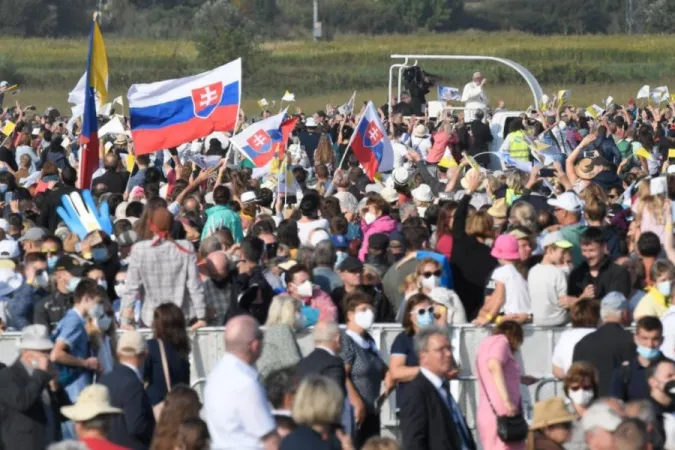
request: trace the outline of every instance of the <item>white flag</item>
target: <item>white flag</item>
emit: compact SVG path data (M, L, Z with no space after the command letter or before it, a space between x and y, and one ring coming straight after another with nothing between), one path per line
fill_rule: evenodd
M354 91L348 102L338 107L338 112L343 115L353 114L355 102L356 91Z
M639 99L645 99L649 98L650 92L650 86L648 85L644 85L638 92L636 98Z

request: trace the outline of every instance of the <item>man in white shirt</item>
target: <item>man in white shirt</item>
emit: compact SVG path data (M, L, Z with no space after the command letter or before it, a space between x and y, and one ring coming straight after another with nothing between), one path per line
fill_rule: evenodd
M465 103L464 119L465 123L473 121L476 111L481 110L485 111L487 109L488 99L483 90L483 87L487 81L479 71L473 74L473 80L465 85L461 99L461 101Z
M262 333L256 320L250 316L243 315L232 318L226 325L225 335L226 353L208 376L204 392L206 420L211 436L213 449L276 450L279 445L279 437L276 431L276 424L263 387L258 380L258 373L254 366L262 351Z
M566 306L561 303L567 297L567 278L561 267L566 249L572 248L572 243L566 240L560 231L546 234L540 243L544 251L542 262L531 268L526 280L532 301L532 310L535 325L548 326L552 327L563 325L568 322L569 316Z

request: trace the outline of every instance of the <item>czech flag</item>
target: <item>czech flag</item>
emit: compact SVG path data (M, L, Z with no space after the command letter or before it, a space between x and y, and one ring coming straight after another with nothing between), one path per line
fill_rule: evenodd
M83 147L81 152L79 186L83 189L90 188L93 173L99 168L99 151L98 122L96 109L97 95L100 103L105 103L107 95L108 65L104 42L95 14L89 40L89 48L86 73L85 99L82 130L79 142Z
M369 102L365 112L361 117L353 134L350 142L350 146L355 156L363 167L368 177L373 180L377 172L385 172L393 170L394 166L394 156L393 147L390 140L373 103Z
M284 159L286 143L297 122L297 118L286 120L286 109L284 111L276 115L252 124L231 139L230 141L238 150L258 167L264 167L275 157L275 153L278 153L278 159Z
M227 64L207 72L189 77L146 84L136 84L131 86L127 94L129 102L131 129L136 156L174 147L207 136L215 131L233 131L237 122L241 93L241 58Z

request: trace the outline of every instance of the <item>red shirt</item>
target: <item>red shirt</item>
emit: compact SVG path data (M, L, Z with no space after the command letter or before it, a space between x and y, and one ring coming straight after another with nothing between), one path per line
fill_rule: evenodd
M86 438L79 440L84 443L85 443L90 450L131 450L126 447L119 446L105 439L95 438Z

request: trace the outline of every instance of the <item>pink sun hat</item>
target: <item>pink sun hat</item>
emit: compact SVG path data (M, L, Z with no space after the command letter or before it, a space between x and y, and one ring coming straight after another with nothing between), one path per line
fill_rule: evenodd
M517 238L509 234L501 234L496 240L492 249L491 254L495 259L512 260L519 260L518 243Z

